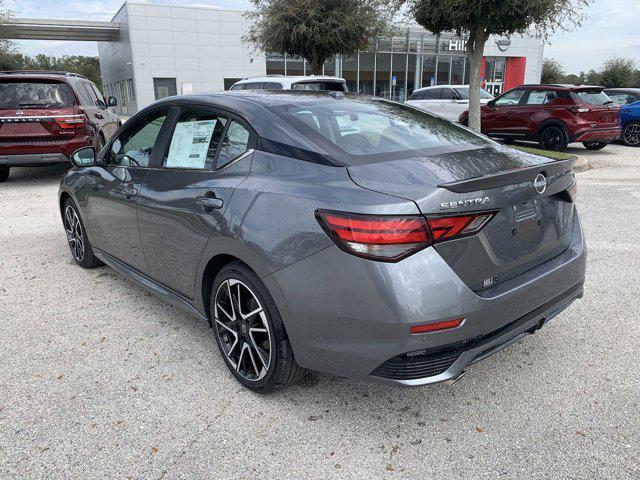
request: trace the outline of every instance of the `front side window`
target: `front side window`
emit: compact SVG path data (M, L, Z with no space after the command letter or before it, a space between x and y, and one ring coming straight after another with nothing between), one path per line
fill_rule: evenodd
M503 95L496 100L495 105L498 106L514 106L518 105L525 91L519 88L518 90L513 90Z
M313 82L306 82L296 83L292 84L291 89L294 90L319 91L336 91L345 92L345 84L340 82L320 81L315 81Z
M343 153L354 156L368 156L382 154L412 155L424 150L431 150L435 148L468 149L474 146L487 144L486 140L466 130L452 125L448 122L434 117L409 106L377 100L343 100L337 101L320 101L298 104L275 106L269 109L286 122L319 143L328 151L338 149ZM354 158L354 164L359 162Z
M437 88L439 89L432 89L428 90L428 94L424 96L427 99L432 100L436 99L440 99L440 97L442 90L442 89Z
M469 99L469 87L456 87L455 90L460 98L465 100ZM485 90L481 88L480 89L480 99L485 99L489 100L495 98L490 93Z
M112 144L107 163L111 165L138 167L147 167L150 161L153 148L161 128L166 118L166 111L153 113L137 122L135 125L121 133Z
M447 88L443 88L442 91L441 95L441 99L451 100L456 98L456 95L453 89Z
M557 96L555 91L539 90L531 90L526 102L527 105L542 105L550 103L555 100Z
M236 121L232 121L229 126L221 146L216 165L216 168L222 168L247 151L250 137L249 131L242 125Z
M203 170L213 168L216 153L227 122L225 118L209 112L186 110L181 113L175 126L170 145L162 167L176 169L192 169Z
M76 103L70 87L65 83L44 82L32 81L9 81L7 82L0 82L0 109L20 109L43 108L58 108L72 106Z

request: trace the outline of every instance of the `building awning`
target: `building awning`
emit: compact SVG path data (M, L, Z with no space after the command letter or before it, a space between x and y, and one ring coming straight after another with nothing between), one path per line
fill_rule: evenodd
M113 41L118 40L120 31L120 24L112 22L85 21L39 19L21 18L9 19L6 24L8 27L8 38L19 40L59 40L82 41Z

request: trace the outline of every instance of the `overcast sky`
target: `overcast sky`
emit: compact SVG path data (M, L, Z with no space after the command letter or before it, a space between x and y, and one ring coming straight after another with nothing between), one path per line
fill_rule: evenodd
M566 33L558 33L550 39L550 45L545 46L545 57L560 59L568 73L577 73L599 68L605 59L617 56L635 58L640 64L640 0L595 0L586 12L589 17L578 31ZM17 17L60 19L110 20L122 4L124 0L6 0L7 7L15 12ZM32 55L39 53L59 56L64 55L97 55L97 46L95 42L22 41L17 43L22 52ZM205 5L223 8L246 9L250 4L243 0L149 0L149 3L180 4L187 5Z

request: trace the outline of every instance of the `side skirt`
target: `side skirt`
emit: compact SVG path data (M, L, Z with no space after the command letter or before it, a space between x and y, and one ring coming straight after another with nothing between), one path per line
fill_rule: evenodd
M208 323L209 321L193 304L191 300L161 284L105 252L94 247L94 253L100 260L120 274L132 280L139 285L162 299Z

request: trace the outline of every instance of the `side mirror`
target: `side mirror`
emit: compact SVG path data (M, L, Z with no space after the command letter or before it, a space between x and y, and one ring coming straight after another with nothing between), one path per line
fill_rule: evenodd
M81 168L95 165L96 160L96 156L95 151L93 147L84 147L75 151L71 156L71 160L74 165Z
M112 96L109 96L107 100L107 104L109 107L113 107L117 106L117 101L116 97Z
M495 101L496 103L495 99L488 101L486 105L492 108L496 107L495 106Z

